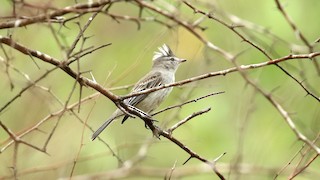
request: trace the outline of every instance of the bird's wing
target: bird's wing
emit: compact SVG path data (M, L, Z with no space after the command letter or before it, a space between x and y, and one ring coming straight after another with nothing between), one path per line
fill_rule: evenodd
M163 81L160 72L151 72L145 76L140 80L137 83L132 90L131 94L132 93L134 93L139 92L144 90L149 89L154 87L163 85ZM148 95L149 94L143 94L141 95L136 96L126 99L125 101L128 105L135 106L145 99ZM121 123L123 123L127 120L129 116L127 115L126 114Z
M146 75L145 77L138 81L138 82L134 87L132 90L132 93L140 92L141 91L155 87L160 86L161 86L163 81L160 72L154 72ZM138 104L148 96L148 94L144 94L136 96L127 99L127 101L125 101L128 105L135 106Z
M148 89L158 86L162 85L163 79L162 81L161 73L159 72L150 72L140 80L137 83L132 90L131 94L134 93L142 91ZM124 114L120 111L116 111L108 120L104 122L104 123L92 136L92 140L94 140L107 126L117 118L123 115ZM132 106L135 106L145 99L148 95L149 94L144 94L136 96L135 96L124 100L125 103ZM127 115L125 115L122 121L123 124L126 120L127 120L129 116Z

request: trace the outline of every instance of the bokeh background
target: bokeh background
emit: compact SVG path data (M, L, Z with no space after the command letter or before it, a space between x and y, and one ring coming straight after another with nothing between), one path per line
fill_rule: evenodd
M131 119L121 125L118 120L100 135L123 162L134 162L127 171L102 140L90 141L92 131L81 123L85 121L92 129L97 129L117 107L105 97L100 95L81 104L79 112L77 107L72 111L66 111L62 116L54 115L32 132L21 139L40 148L45 146L48 136L57 123L56 129L46 147L46 154L19 143L16 157L14 143L0 153L0 179L14 179L12 168L16 158L16 167L19 179L56 179L85 177L90 178L163 179L172 171L171 179L219 179L204 163L192 158L187 164L182 165L190 156L166 138L156 139L139 118ZM200 155L211 161L226 151L226 153L217 163L217 168L228 179L273 179L282 168L286 169L276 178L285 180L296 170L296 166L303 167L316 153L300 142L276 109L267 99L246 82L237 71L223 76L218 76L176 87L168 98L158 110L216 92L224 91L225 93L209 97L173 110L167 111L156 116L160 127L167 128L196 111L211 107L211 111L195 118L176 130L173 135L187 146ZM153 52L164 43L168 44L179 58L187 58L187 62L181 65L176 75L176 81L233 67L235 65L216 52L208 48L191 33L171 20L147 9L142 9L142 17L152 17L172 25L172 29L152 20L138 23L125 20L115 20L108 15L98 14L84 34L87 38L83 46L87 47L113 43L80 59L79 66L84 76L91 78L89 70L98 83L110 89L133 84L149 71ZM210 0L206 1L188 1L194 6L217 17L230 25L243 25L236 29L251 41L261 47L275 59L292 53L299 54L309 53L308 47L300 40L277 8L275 1L239 0ZM33 127L47 117L64 108L66 101L70 105L79 101L80 89L78 85L73 89L75 81L58 68L26 91L7 108L0 113L0 121L14 133L18 135ZM260 87L271 94L285 109L293 120L298 129L312 141L318 136L320 127L320 111L319 102L310 96L291 78L274 65L246 71L246 75ZM195 13L180 1L153 0L147 3L173 14L179 19L190 23L201 20L200 26L206 30L195 29L202 37L231 54L240 54L234 62L238 65L243 65L269 61L262 53L240 39L234 32L218 23ZM0 36L8 36L27 47L47 54L60 60L64 60L67 48L72 44L79 32L78 22L82 28L92 13L88 13L74 20L67 22L64 27L58 23L37 23L25 27L4 29L0 30ZM9 47L2 44L0 70L0 107L2 107L27 86L54 66L37 59L33 59ZM319 51L319 45L313 42L319 37L320 0L287 0L281 2L287 13L314 48L314 52ZM320 92L319 73L311 59L295 59L280 64L306 86L313 93L319 98ZM132 1L123 1L110 6L109 13L134 17L139 17L139 7ZM306 170L298 175L295 179L320 179L320 161L316 158ZM44 1L24 1L35 6L61 8L75 4L77 2L56 0ZM12 20L13 2L8 0L2 0L0 8L1 23ZM16 3L18 17L32 17L44 12L39 8L33 8ZM4 148L11 140L8 134L0 127L0 147ZM97 92L92 89L83 87L81 93L82 99ZM111 91L118 95L128 94L130 86ZM241 19L238 23L232 21L231 17ZM63 18L70 18L75 14L68 14ZM77 62L70 66L76 70ZM7 62L5 52L11 57ZM138 153L144 154L137 160ZM75 50L81 48L81 41ZM54 36L58 38L62 45L58 43ZM29 82L21 72L28 76ZM88 1L77 1L84 4Z

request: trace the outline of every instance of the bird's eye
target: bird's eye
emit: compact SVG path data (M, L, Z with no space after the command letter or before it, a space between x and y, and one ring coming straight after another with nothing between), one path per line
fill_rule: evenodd
M171 61L174 61L174 58L172 57L168 59Z

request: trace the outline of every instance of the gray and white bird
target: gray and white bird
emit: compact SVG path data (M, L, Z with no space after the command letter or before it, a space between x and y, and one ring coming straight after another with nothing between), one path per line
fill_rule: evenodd
M173 83L175 80L175 73L180 63L184 62L187 60L176 57L168 46L165 43L163 46L158 48L160 50L154 54L153 59L153 64L150 72L148 73L136 83L132 90L130 94L149 89L154 87L161 86L167 84ZM136 96L129 98L124 100L124 103L128 105L133 106L144 112L148 114L157 108L169 94L173 88L171 87L149 93ZM127 120L129 116L124 113L118 108L100 127L96 130L92 136L92 141L112 122L119 117L124 116L122 123Z

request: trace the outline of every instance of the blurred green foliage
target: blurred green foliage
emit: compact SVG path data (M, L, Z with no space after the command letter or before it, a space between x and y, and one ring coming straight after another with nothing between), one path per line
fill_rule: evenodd
M211 107L211 111L192 120L175 131L174 136L200 155L211 160L227 152L217 163L232 165L240 157L243 164L267 170L262 172L252 169L240 176L234 171L228 171L228 166L220 169L227 179L271 179L286 164L303 145L297 138L276 109L236 72L199 81L175 88L170 96L159 109L184 102L213 92L226 91L223 94L207 98L178 109L171 110L156 116L162 128L168 127L196 111ZM207 73L221 70L235 66L220 55L210 50L189 32L181 27L168 28L155 22L142 22L139 30L137 23L123 20L117 21L106 15L99 14L85 33L88 38L85 43L85 47L113 44L80 59L80 72L91 71L98 83L110 88L134 83L150 69L153 52L164 43L170 44L177 56L188 59L187 63L183 64L178 71L175 79L180 80ZM48 155L19 143L17 163L18 173L27 171L36 172L23 174L19 179L55 179L69 176L75 159L80 151L75 168L74 175L82 175L110 171L118 168L119 163L104 144L99 141L90 141L91 133L75 116L65 112L47 148ZM200 9L211 13L226 22L232 24L226 17L225 13L231 14L260 26L264 27L284 41L275 40L267 33L260 33L252 29L236 28L243 34L271 54L274 59L290 54L292 44L304 46L292 30L278 10L274 1L243 0L239 1L225 0L190 2ZM190 156L165 138L153 139L150 131L145 129L142 121L135 117L122 125L116 120L101 136L123 161L134 157L146 141L151 141L146 157L135 166L166 168L169 172L176 160L176 169L203 164L194 158L182 167L182 163ZM274 65L247 71L247 76L266 91L272 93L273 97L283 106L295 122L297 129L312 140L319 134L320 125L319 120L320 115L319 102L312 98L295 82ZM28 90L7 109L0 113L0 120L15 133L22 132L37 123L46 116L64 107L48 93L34 86ZM235 33L213 20L205 19L200 25L207 28L205 31L197 30L203 37L216 45L233 54L243 53L236 60L236 64L241 65L269 61L265 56L239 38ZM0 30L0 35L12 34L13 39L31 49L40 51L63 61L66 54L57 43L47 23L38 23L26 27ZM282 2L287 13L310 42L319 38L320 26L319 22L320 10L320 0L292 0ZM115 110L115 104L101 95L96 99L81 105L79 117L95 129ZM319 76L311 60L300 59L288 61L280 64L301 81L306 81L310 86L312 91L319 97ZM35 80L53 66L24 55L14 50L4 46L5 50L14 58L9 61L16 68L28 75L31 80ZM48 87L64 104L71 94L75 81L61 70L56 70L38 83L42 86ZM10 81L5 70L5 64L1 62L0 69L1 82L0 108L30 82L14 70L9 71L15 88L10 89ZM52 23L52 27L62 44L67 47L71 45L79 31L78 25L71 20L65 27ZM42 125L39 130L31 133L22 139L41 148L47 137L59 117L55 117ZM177 7L180 12L177 16L185 21L192 22L203 16L197 14L193 14L192 10L178 1L155 1L150 2L160 7ZM12 168L14 145L0 154L0 179L12 175ZM137 17L140 9L131 2L120 2L110 8L111 13ZM298 179L316 179L320 177L320 159L314 161ZM59 8L74 4L74 1L46 1L32 0L30 4L49 5ZM12 12L12 1L3 1L0 7L0 17L10 16ZM189 175L181 179L218 179L211 171L205 173ZM299 160L298 156L278 179L286 179ZM143 17L155 16L160 20L170 23L169 20L143 8ZM0 144L2 148L8 141L9 135L0 128ZM40 13L24 6L19 15L30 16ZM79 99L79 86L77 86L68 104L76 103ZM94 93L93 89L83 87L82 98ZM81 28L86 23L91 14L80 17ZM134 176L126 179L148 179L153 176ZM128 93L129 89L112 91L119 95ZM71 67L76 70L78 64L74 63ZM311 151L306 157L315 156ZM37 168L45 168L37 173ZM163 179L164 175L153 179ZM81 147L82 132L84 140ZM320 51L317 45L314 51ZM87 72L83 76L90 77ZM3 51L0 55L4 59Z

